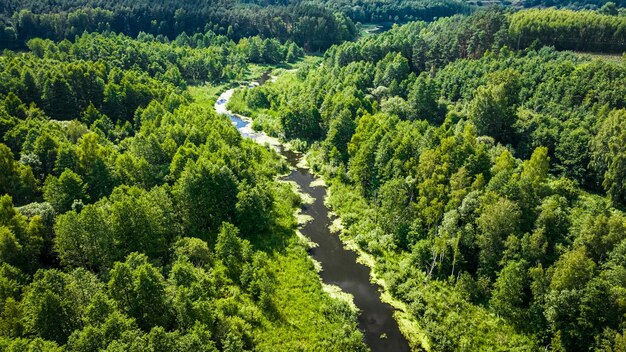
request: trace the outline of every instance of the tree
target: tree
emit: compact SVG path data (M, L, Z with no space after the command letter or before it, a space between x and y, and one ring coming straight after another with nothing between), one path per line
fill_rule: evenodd
M28 277L18 268L6 263L2 263L0 266L0 302L6 302L7 299L11 298L15 301L19 301L21 298L22 291L28 282ZM2 309L6 303L1 303L0 306Z
M351 114L349 110L343 110L331 120L325 142L328 146L327 149L331 151L333 150L337 150L339 159L335 162L340 162L347 163L349 158L348 151L348 144L352 136L355 132L356 125L352 118Z
M62 143L59 147L55 164L53 172L54 175L59 176L67 169L74 171L79 171L79 163L78 156L75 145L68 143Z
M26 331L47 340L55 341L60 344L64 344L71 333L74 330L79 326L78 312L76 303L67 295L66 286L68 283L68 275L57 270L51 269L52 270L38 271L23 300L24 319L24 323Z
M597 172L603 188L616 204L626 205L626 186L622 181L626 176L626 109L612 111L608 116L601 124L598 133L592 140L592 159L591 164Z
M480 231L477 240L480 251L481 272L489 276L494 276L497 270L500 257L502 253L504 241L509 235L515 235L518 230L520 221L521 213L517 204L505 198L500 198L494 202L484 205L480 216L477 220L477 224Z
M144 255L136 253L131 253L124 262L116 262L110 273L110 279L108 283L109 293L121 309L132 317L136 319L138 326L145 331L149 331L153 327L158 326L170 328L172 316L168 306L168 301L165 289L165 283L163 277L155 267L148 263L148 258Z
M68 342L66 346L68 350L84 352L107 349L108 346L119 346L119 342L129 339L139 339L141 335L134 320L125 316L117 311L113 311L104 318L103 321L96 324L92 323L79 330L75 330L73 334L69 337ZM96 296L102 296L101 294Z
M18 96L14 92L9 92L3 102L5 108L7 113L12 116L22 119L26 118L26 106Z
M104 116L95 106L92 102L90 102L86 110L82 112L81 117L81 121L85 123L85 124L89 126Z
M419 75L408 94L408 101L415 114L414 119L424 119L432 123L437 124L441 123L445 114L445 110L438 102L438 96L436 82L425 73Z
M579 235L576 239L577 243L584 244L587 253L591 259L598 263L603 262L610 256L617 254L613 252L614 248L626 238L626 217L621 213L615 212L610 214L607 212L597 214L593 213L587 215L582 224Z
M592 278L595 268L595 263L587 257L585 247L579 247L568 252L561 256L554 267L554 272L550 286L552 290L558 291L570 289L580 289L584 287L587 282Z
M18 266L22 265L22 257L23 255L21 246L17 240L15 236L9 228L2 226L4 227L0 227L0 262Z
M270 104L266 94L262 88L258 87L257 88L247 89L244 91L246 104L253 109L258 109L269 108Z
M3 261L18 267L27 272L34 272L38 266L43 247L43 237L45 230L43 219L38 215L34 215L29 219L21 213L15 208L9 195L0 196L0 234L2 257Z
M393 235L396 243L402 248L406 248L409 243L408 235L414 215L414 205L412 204L413 196L411 186L403 179L391 179L381 186L378 196L380 204L380 213L379 222L384 231Z
M381 112L397 116L402 119L405 120L413 119L414 111L407 101L400 97L395 96L387 99L384 99L381 103Z
M106 148L99 144L99 136L93 131L82 136L78 142L77 151L80 168L80 172L87 186L87 192L91 200L97 200L109 194L113 189L115 182L109 166L106 161L105 156Z
M502 71L492 76L490 84L478 88L469 107L469 115L477 129L478 135L487 135L493 137L498 141L504 143L511 143L515 139L513 127L516 120L516 111L518 100L519 88L519 74L509 71Z
M108 268L115 259L120 257L114 245L114 240L109 216L107 210L99 205L86 205L79 213L73 210L57 217L54 229L56 235L55 246L62 264L72 267L84 267L96 270Z
M317 109L309 108L298 108L294 109L286 109L280 112L280 122L283 129L284 136L287 140L298 139L302 139L312 141L317 139L322 136L321 121L321 117Z
M75 201L87 201L86 188L81 177L70 169L65 169L58 178L49 174L43 187L44 199L51 204L57 213L63 213L70 210Z
M162 258L168 250L171 240L180 231L174 215L174 207L172 201L163 188L156 187L148 192L136 187L120 186L113 191L106 206L109 216L111 229L119 254L123 256L132 252L141 252L154 259Z
M276 215L274 211L274 195L270 184L261 184L251 187L246 184L241 186L242 190L237 194L236 213L236 217L237 223L243 235L251 237L258 236L268 235Z
M215 248L216 257L224 264L228 271L229 276L234 280L239 281L243 266L247 260L248 254L247 244L238 237L239 231L234 225L224 222L217 237Z
M212 263L212 254L206 242L197 238L185 237L177 241L173 246L174 254L175 258L180 259L186 258L189 261L196 266L203 267Z
M238 192L237 182L231 170L226 166L220 163L214 163L204 158L200 158L197 162L189 161L175 185L173 191L177 201L181 208L185 233L189 236L195 236L207 240L211 239L210 235L216 233L221 223L233 218Z
M550 159L548 155L548 149L545 147L537 147L533 152L531 158L524 163L524 167L521 176L522 179L527 181L536 189L544 182L548 174L549 168Z
M515 262L511 261L499 272L498 277L495 282L490 305L495 312L506 319L517 327L522 329L526 328L527 315L526 308L528 301L529 286L527 270L527 264L522 261Z
M616 4L613 2L607 2L597 11L600 13L606 15L613 16L617 16L618 14L618 10Z
M57 139L53 137L48 133L44 132L35 140L34 147L34 152L37 156L42 165L43 171L43 175L50 174L53 170L56 161L58 148L59 147Z
M23 204L32 199L37 188L37 181L36 181L31 168L15 161L11 150L5 145L0 143L0 170L3 170L0 174L0 194L9 194L13 196L18 204Z
M394 84L396 85L407 77L410 71L408 60L399 53L388 53L382 60L377 63L374 81L374 86L383 86L391 88Z
M57 73L45 79L43 85L42 99L45 110L52 118L63 120L68 120L77 115L76 107L78 102L77 102L75 94L67 81L64 77Z

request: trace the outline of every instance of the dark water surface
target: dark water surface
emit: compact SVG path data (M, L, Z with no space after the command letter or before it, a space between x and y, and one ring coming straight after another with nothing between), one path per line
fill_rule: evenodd
M333 219L330 218L328 209L324 203L326 188L321 186L311 187L311 183L317 179L308 170L297 166L301 156L293 152L285 150L279 147L278 152L286 157L292 167L292 171L285 179L296 183L302 191L314 198L314 203L302 205L302 213L311 216L312 220L300 228L301 233L317 243L317 247L310 250L310 255L321 264L322 268L320 275L324 283L336 285L354 297L354 302L360 311L358 319L359 327L364 334L365 341L373 352L399 352L410 351L409 345L400 331L397 323L393 317L394 309L389 305L381 301L379 287L370 282L370 268L357 262L357 253L343 248L343 244L337 235L330 232L329 227ZM238 130L247 126L248 122L235 115L228 115ZM245 137L255 139L259 134L246 134ZM387 336L381 339L382 334Z
M343 291L353 295L355 305L361 310L358 318L359 328L363 331L367 345L374 351L410 351L409 346L405 338L401 333L393 316L394 309L389 305L381 301L378 286L370 282L370 268L357 262L357 254L350 250L345 249L338 235L330 232L329 227L333 219L329 217L329 212L324 203L327 188L320 186L310 187L311 183L317 179L306 169L296 167L300 156L288 151L280 151L287 158L294 169L285 179L296 182L303 192L308 194L316 200L311 204L302 205L302 213L310 216L314 219L299 229L301 233L309 238L319 246L310 250L311 256L321 263L322 269L320 276L325 283L339 286ZM381 339L382 334L386 334L386 338Z

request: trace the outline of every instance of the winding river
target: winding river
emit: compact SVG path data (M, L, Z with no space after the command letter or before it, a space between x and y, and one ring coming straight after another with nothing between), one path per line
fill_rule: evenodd
M397 323L393 317L394 308L381 301L379 287L370 282L370 268L357 262L357 254L350 250L345 249L338 235L331 233L329 228L333 220L330 216L329 211L324 202L327 190L322 186L314 186L315 177L307 169L297 166L302 155L284 149L278 141L262 133L251 130L251 119L233 114L226 109L226 105L235 90L231 89L221 94L215 105L215 110L219 113L227 115L241 134L260 143L270 145L287 159L293 170L284 179L294 182L300 187L301 191L311 196L314 200L312 204L306 204L302 206L302 213L313 218L300 228L301 233L319 245L309 251L311 256L322 265L322 270L319 274L324 283L339 286L343 291L352 295L354 303L359 309L358 325L364 334L366 344L375 352L397 352L410 351L408 343L400 331ZM264 75L266 81L268 76Z

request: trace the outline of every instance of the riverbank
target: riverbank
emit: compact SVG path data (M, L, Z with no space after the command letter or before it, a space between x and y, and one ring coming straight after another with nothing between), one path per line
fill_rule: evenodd
M376 274L376 259L357 245L355 241L344 233L343 228L335 225L342 223L334 213L329 213L336 219L327 226L329 231L334 232L330 235L340 238L343 248L356 254L355 260L359 263L368 267L369 282L380 287L380 296L382 301L395 309L393 314L403 336L408 339L412 350L429 350L429 341L415 317L409 313L406 304L392 297L387 283L383 278ZM253 131L251 118L230 112L226 107L235 90L228 90L222 94L218 100L220 104L216 104L216 111L231 116L231 120L244 136L254 139L260 143L269 145L279 152L291 149L289 144L268 136L263 132ZM321 174L317 174L307 166L307 157L299 157L297 167L305 169L314 176L314 184L329 190ZM330 190L324 198L324 205L328 208L333 208L335 204L329 203ZM281 76L281 81L290 78Z
M331 232L336 233L342 240L346 248L358 254L357 258L358 262L370 268L370 281L381 287L381 300L395 308L394 316L402 333L407 339L412 351L430 351L430 344L427 337L419 323L409 312L407 304L393 297L390 292L388 284L384 278L377 274L376 264L377 260L375 256L367 252L357 244L354 238L347 234L344 226L341 221L341 214L336 213L336 205L331 199L332 188L327 186L329 190L325 202L329 209L333 209L332 214L336 217L330 228ZM317 177L323 178L321 174L316 174Z
M329 295L345 300L345 293L351 294L354 307L359 309L360 313L358 317L359 327L364 333L366 342L373 351L409 351L410 347L394 318L395 310L392 306L382 300L379 286L371 282L371 271L369 267L359 263L358 254L347 248L338 236L330 232L330 225L334 220L325 204L327 191L322 181L310 173L308 169L301 164L303 160L302 155L291 151L274 138L268 137L265 133L252 131L250 118L232 114L226 109L226 105L232 94L233 90L228 90L221 94L215 104L216 111L227 115L243 136L264 144L270 145L286 158L293 170L285 179L294 182L302 192L310 197L313 203L302 205L301 218L305 219L298 230L317 246L310 246L309 253L314 260L319 263L319 275L326 286ZM339 287L340 291L333 287Z

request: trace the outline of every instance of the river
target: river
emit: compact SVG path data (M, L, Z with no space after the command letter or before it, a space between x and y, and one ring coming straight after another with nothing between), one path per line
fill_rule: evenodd
M301 155L285 149L281 145L276 139L269 137L263 133L252 130L251 119L235 115L226 109L226 105L235 90L231 89L223 93L218 99L215 105L215 110L219 113L227 115L242 135L263 144L269 144L279 153L286 157L292 169L290 174L283 179L295 182L300 188L302 192L306 193L314 199L313 204L306 204L302 206L302 214L310 216L312 220L301 226L300 232L319 245L309 251L311 256L317 261L321 263L322 270L319 274L324 283L339 286L343 291L352 295L354 303L359 310L358 323L359 327L364 334L365 342L373 352L399 352L410 351L408 343L400 331L397 323L393 316L394 308L381 300L379 286L370 282L370 268L357 262L357 254L350 250L345 249L342 242L337 234L332 234L329 228L332 222L328 209L324 203L327 190L322 186L311 186L316 179L307 169L298 166Z

